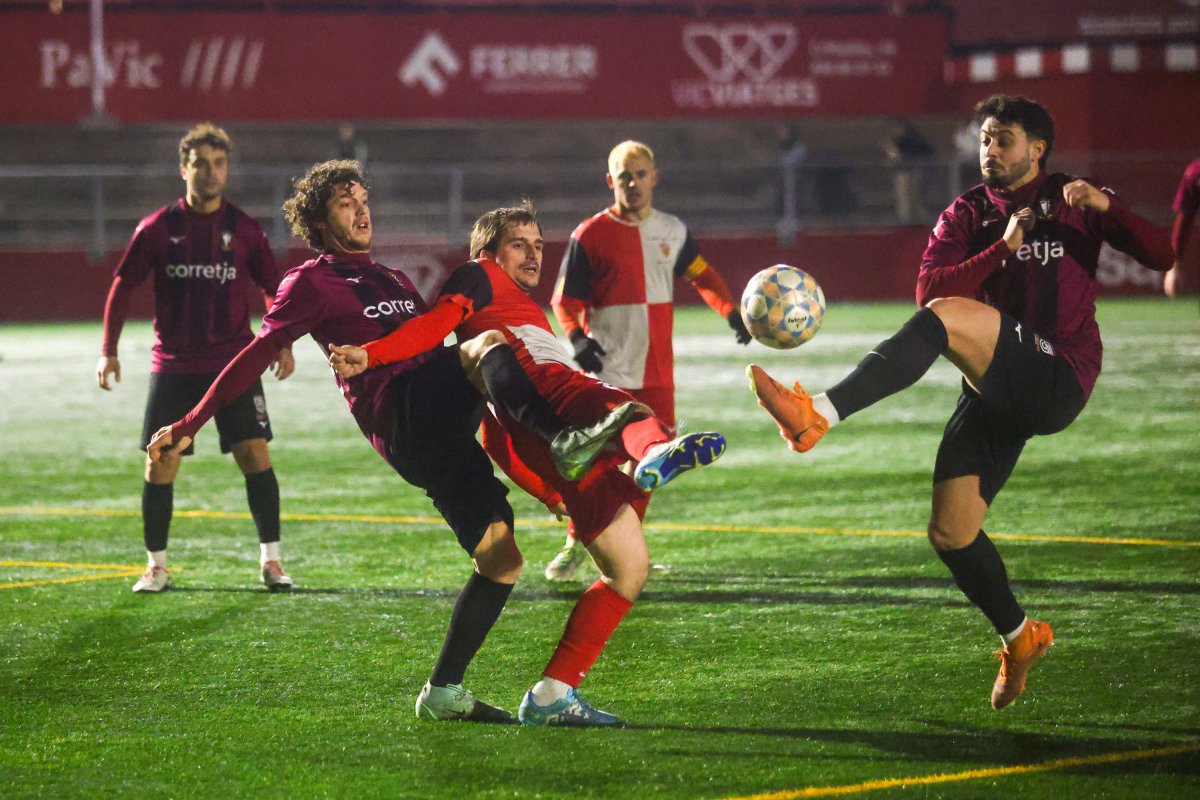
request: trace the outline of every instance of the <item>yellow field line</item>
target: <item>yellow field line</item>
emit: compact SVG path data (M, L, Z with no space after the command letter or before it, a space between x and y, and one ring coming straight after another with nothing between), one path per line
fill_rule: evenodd
M725 800L794 800L800 798L811 798L841 796L893 788L967 781L1012 775L1036 773L1085 766L1114 763L1176 755L1200 750L1200 742L1151 749L1116 752L1097 755L1057 759L1036 764L969 770L963 772L878 780L836 786L814 787L735 797Z
M645 526L648 531L687 531L867 537L874 536L912 538L926 538L925 531L791 526L722 525L683 523L649 523ZM990 539L1033 542L1181 548L1200 548L1200 541L1121 537L1056 536L1028 534L989 533ZM282 513L280 518L286 521L337 522L429 525L440 526L445 524L441 517L341 514ZM96 517L139 517L141 510L29 507L0 507L0 516L73 516ZM249 520L249 513L196 510L176 510L174 516L188 518ZM562 529L564 524L551 520L520 519L522 526Z
M125 565L99 564L87 564L63 562L32 561L0 560L0 567L33 567L38 568L100 570L102 574L93 574L56 578L0 583L0 590L54 584L64 584L118 578L136 577L141 574L142 568Z

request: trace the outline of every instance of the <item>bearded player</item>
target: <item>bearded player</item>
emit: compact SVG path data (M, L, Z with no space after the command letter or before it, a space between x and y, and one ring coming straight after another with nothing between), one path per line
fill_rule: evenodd
M1003 559L982 528L985 514L1012 471L1028 438L1064 430L1084 408L1100 372L1102 347L1095 315L1097 261L1104 242L1158 271L1170 268L1172 255L1167 233L1133 213L1111 190L1070 175L1045 172L1054 141L1054 123L1046 109L1028 98L995 94L975 107L980 136L979 159L984 183L961 195L941 214L924 253L917 284L917 301L922 307L894 336L875 347L849 376L825 392L810 398L797 383L790 391L753 364L748 369L759 402L774 419L792 451L807 452L838 422L916 382L943 355L963 373L962 393L942 437L933 472L933 498L927 538L965 595L982 611L1002 639L1001 666L990 697L993 708L1002 709L1023 693L1029 669L1055 641L1050 624L1029 618L1012 593Z

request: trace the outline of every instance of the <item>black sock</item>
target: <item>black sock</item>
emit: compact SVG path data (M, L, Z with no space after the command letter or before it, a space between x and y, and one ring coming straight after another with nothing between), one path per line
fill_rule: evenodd
M278 482L272 467L264 471L244 476L249 509L256 526L260 543L276 542L280 540L280 503Z
M1016 629L1025 618L1025 613L1013 595L1002 558L985 532L981 530L975 540L968 546L957 550L937 551L940 558L950 570L959 588L986 616L999 634L1004 635Z
M546 442L550 441L567 426L535 387L525 371L520 366L510 346L500 345L489 350L480 361L479 369L490 398L496 406Z
M473 573L458 598L453 611L441 654L430 678L430 683L435 686L445 686L449 684L461 684L468 666L502 611L513 588L512 584L498 583L478 573Z
M173 511L173 484L155 484L144 481L142 500L143 533L146 550L152 552L164 551L167 547L169 529Z
M842 419L886 397L910 386L923 376L948 346L947 333L941 320L929 308L922 308L894 335L880 344L860 362L853 372L825 393Z

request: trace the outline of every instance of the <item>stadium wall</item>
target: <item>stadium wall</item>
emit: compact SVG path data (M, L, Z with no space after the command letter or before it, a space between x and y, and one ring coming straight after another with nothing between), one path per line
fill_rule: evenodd
M830 303L887 300L913 301L917 269L929 233L923 228L895 228L869 233L857 232L801 233L793 244L782 248L773 236L703 237L698 242L707 259L720 270L736 297L753 272L775 263L787 263L802 267L818 278ZM100 261L91 261L83 251L57 252L0 253L0 280L6 289L0 296L0 323L79 320L93 320L99 325L114 266L121 254L116 251ZM433 296L447 274L463 260L463 250L434 246L384 246L373 251L376 258L409 274L426 297ZM1105 249L1099 276L1102 293L1109 295L1160 294L1161 274L1147 270L1121 254ZM547 307L566 242L547 243L543 278L534 298ZM148 284L137 291L130 309L132 318L148 318L153 310L152 293ZM282 265L298 265L312 254L296 248L280 256ZM690 305L700 302L695 292L684 286L676 293L679 304Z

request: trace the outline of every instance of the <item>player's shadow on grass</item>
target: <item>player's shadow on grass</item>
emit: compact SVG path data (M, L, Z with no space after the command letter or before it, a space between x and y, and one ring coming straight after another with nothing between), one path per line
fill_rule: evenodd
M693 734L741 735L781 740L769 753L760 753L757 757L770 755L789 759L806 755L781 742L788 741L867 747L877 752L912 761L927 761L932 764L961 763L970 765L991 764L999 767L1138 750L1148 750L1185 744L1178 739L1159 739L1148 741L1132 741L1127 738L1074 736L1070 735L983 729L946 723L929 722L947 730L935 732L924 731L868 730L849 728L698 726L667 724L626 724L625 729ZM1121 774L1144 773L1200 774L1200 752L1193 751L1165 757L1077 767L1089 773L1110 772ZM700 754L715 757L744 755L743 751L700 750L677 748L656 750L656 755L695 757ZM849 761L871 759L858 751L841 755L822 747L820 758Z

